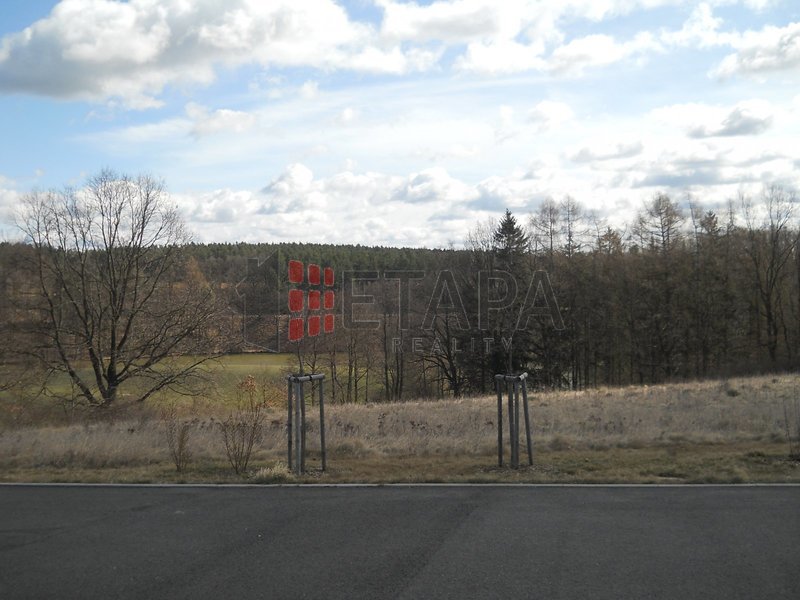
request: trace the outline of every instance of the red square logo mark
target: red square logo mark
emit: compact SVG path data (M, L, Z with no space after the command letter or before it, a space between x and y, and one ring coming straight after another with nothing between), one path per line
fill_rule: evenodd
M292 316L289 321L289 341L301 341L305 335L315 337L323 333L333 333L335 325L334 315L330 312L334 309L335 301L335 292L331 289L326 289L334 286L334 269L330 267L321 267L315 264L304 265L302 261L290 260L288 264L288 279L291 284L305 284L288 291L288 306ZM310 289L313 285L317 289Z
M319 290L310 290L308 298L308 305L310 311L315 311L319 310L321 305L320 292Z
M320 285L321 277L321 271L319 266L314 264L309 264L308 269L308 278L309 284L314 285Z
M288 304L290 312L294 313L301 312L304 307L304 294L302 290L294 289L289 290L288 299Z
M289 341L298 341L303 338L304 328L304 323L302 318L292 318L289 323Z
M316 315L308 318L308 335L312 337L318 336L320 332L320 316Z
M324 306L325 310L332 310L334 307L335 295L333 291L327 290L324 294Z
M288 266L288 278L290 283L302 283L304 278L304 267L303 262L294 260L290 260Z

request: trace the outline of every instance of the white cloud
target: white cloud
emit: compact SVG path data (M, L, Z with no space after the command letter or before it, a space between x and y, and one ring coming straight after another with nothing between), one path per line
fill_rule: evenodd
M677 31L666 31L661 33L660 40L669 45L707 47L720 44L723 40L718 31L723 22L721 18L714 17L711 6L706 3L700 3L693 11L681 29Z
M368 47L356 54L350 59L350 63L356 70L374 73L380 73L401 74L408 71L408 67L407 58L399 47L395 46L389 50L373 47Z
M5 241L19 238L20 234L19 230L14 225L16 212L19 207L23 196L15 189L15 183L10 179L0 175L0 241Z
M258 210L259 204L253 192L222 189L194 195L186 194L173 194L171 198L182 212L187 221L195 227L204 228L208 225L229 224L243 226L247 223L250 215Z
M538 103L529 113L529 121L535 124L538 131L544 131L555 128L573 119L575 115L569 105L562 102L545 100Z
M770 128L775 116L775 110L770 103L762 100L747 100L730 107L715 106L699 103L691 103L667 106L652 111L651 116L663 123L681 128L691 137L696 138L716 137L749 136L762 134Z
M570 1L551 5L529 0L452 0L423 5L382 0L383 19L379 27L350 19L343 7L333 0L230 0L225 3L196 3L179 0L113 2L109 0L61 0L47 17L0 41L0 91L33 93L55 97L119 101L128 108L144 109L162 106L161 94L167 86L206 85L215 80L217 68L254 64L266 67L308 67L325 71L347 70L398 75L437 68L447 47L458 47L455 68L489 75L534 70L578 73L586 67L607 64L655 49L655 41L645 32L624 43L602 35L586 36L557 47L549 59L546 51L565 37L558 24L563 19L579 17L596 19L629 12L639 3Z
M606 142L594 143L580 147L580 148L568 154L569 159L574 162L583 163L587 163L631 158L637 156L642 152L644 148L640 140L625 142L619 142L610 144Z
M60 42L61 56L65 63L84 63L100 65L120 61L143 66L154 59L169 45L170 27L161 11L143 11L135 2L130 4L116 2L77 0L66 0L55 6L49 19L41 21L25 31L22 35L32 42Z
M219 109L212 111L205 107L194 103L188 103L186 107L186 114L194 122L191 132L193 136L198 137L220 133L243 133L252 129L258 123L255 115L245 112L227 109Z
M359 115L358 111L352 107L348 106L341 110L339 114L336 119L336 122L342 125L347 125L351 124L355 122Z
M459 243L477 214L467 209L467 202L478 195L474 188L449 175L444 169L433 168L403 176L393 176L371 172L365 173L341 172L326 178L317 178L307 166L297 163L290 165L259 192L240 191L225 189L198 195L185 194L173 196L191 228L204 241L228 240L271 241L321 241L338 243L387 244L398 246L445 246L451 239ZM452 221L431 226L429 221L442 212L450 212Z
M143 145L173 143L178 140L192 136L193 123L188 117L186 118L173 118L161 121L104 130L98 133L88 135L82 139L101 144L106 152L116 152L120 149Z
M395 35L406 34L410 39L459 41L467 44L466 50L455 62L456 69L488 75L498 75L532 70L579 76L588 68L601 67L632 59L642 60L650 54L663 52L669 47L732 47L738 51L724 59L712 73L720 78L735 74L793 69L800 65L800 23L792 23L784 27L768 26L759 31L723 31L723 20L713 14L712 6L732 3L727 0L704 2L694 8L680 30L640 31L626 42L604 33L591 34L564 42L565 36L561 28L563 22L582 18L596 21L671 4L683 4L678 0L609 1L575 0L556 3L516 2L493 3L480 1L456 0L452 2L436 2L429 6L401 5L396 10L405 19L393 18ZM451 34L444 33L440 22L447 14L455 20L456 26ZM743 3L753 10L760 10L771 4L770 0L752 0ZM486 26L481 29L476 26L477 14L484 14Z
M698 125L690 129L689 136L702 138L704 137L754 135L762 134L772 126L773 117L767 106L761 105L749 106L744 104L738 106L731 110L718 125Z
M650 187L659 189L686 190L696 190L711 186L715 186L749 180L740 173L732 173L726 151L718 151L710 147L694 147L690 150L665 150L650 159L638 163L632 173L632 187Z
M554 50L549 61L549 68L556 73L579 74L589 67L605 66L626 59L650 52L662 50L660 44L650 32L640 32L632 40L620 43L610 36L603 34L594 34L573 40L566 44Z
M414 3L407 4L386 0L380 0L376 3L384 9L384 16L381 31L386 38L398 40L427 41L466 42L478 39L496 38L509 39L515 37L520 31L524 22L527 2L520 0L505 0L501 2L494 2L490 0L466 0L440 1L424 6Z
M731 43L738 51L725 57L717 67L712 71L712 75L724 78L739 74L759 74L778 71L783 71L800 69L800 22L795 22L782 27L768 26L759 31L747 31Z
M547 64L540 55L542 48L537 46L524 44L513 40L502 40L488 43L478 42L470 43L465 53L455 63L455 69L489 75L495 75L520 72L530 70L543 70Z
M319 94L319 87L318 82L314 81L307 81L300 86L299 93L302 98L307 100L316 98Z
M434 160L438 159L449 158L463 159L475 157L481 153L478 147L474 145L453 144L449 146L442 152L434 156Z
M379 25L353 20L336 0L230 0L224 3L154 0L61 0L46 18L0 40L0 92L18 92L120 103L127 108L146 109L163 105L162 93L168 86L207 85L215 81L218 68L257 65L267 69L301 67L327 72L342 70L397 76L439 68L445 55L456 71L495 76L530 71L577 77L588 69L644 57L674 46L729 46L736 50L713 71L716 76L793 69L800 65L800 22L746 33L723 32L721 19L713 15L711 7L729 0L699 4L679 31L640 32L625 41L602 32L568 39L562 28L571 22L588 19L598 21L668 4L683 4L678 0L570 0L548 4L535 0L438 0L427 5L386 0L376 2L384 14ZM768 0L752 0L747 4L763 8ZM282 92L271 88L272 96Z
M476 186L478 197L470 204L475 210L498 215L507 208L515 212L527 213L531 211L534 204L540 201L547 195L546 186L543 182L525 178L493 176L485 179Z
M268 184L261 192L267 197L267 201L262 207L262 212L269 213L296 210L302 208L309 194L318 194L319 190L312 189L313 179L313 172L303 164L296 163L289 166L279 177Z
M285 67L300 66L321 69L349 69L401 74L410 70L430 68L439 58L436 52L413 49L407 53L397 45L387 51L378 46L377 34L370 26L351 21L344 9L332 0L276 0L268 2L249 0L230 0L225 3L190 3L183 0L132 0L126 3L103 0L62 0L48 16L20 32L4 37L0 45L0 91L33 93L55 97L99 100L118 99L129 108L150 108L162 105L159 96L167 85L208 84L214 81L216 67L251 64Z
M420 172L411 174L402 185L391 196L392 200L407 202L413 204L446 201L451 207L454 202L459 203L471 198L475 193L465 184L453 178L443 169L439 167L434 167Z
M514 112L514 107L507 105L501 105L498 110L499 118L494 134L495 142L499 144L516 136L520 130L519 126L515 123Z

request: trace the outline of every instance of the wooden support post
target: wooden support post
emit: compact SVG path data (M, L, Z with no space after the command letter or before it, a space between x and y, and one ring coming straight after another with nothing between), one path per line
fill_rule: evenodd
M533 448L532 441L531 422L529 410L529 404L527 394L527 382L524 378L521 383L524 409L527 443L527 448L529 463L531 467L533 464Z
M529 406L527 396L527 388L526 384L527 372L517 376L497 374L494 378L496 387L497 399L498 445L498 466L503 467L504 452L503 445L503 406L504 402L503 395L504 388L508 398L508 415L509 431L508 435L510 447L510 463L512 468L518 469L520 462L520 386L522 390L522 396L524 411L529 464L532 465L532 442Z
M305 382L319 381L320 434L322 465L322 472L327 469L327 456L325 438L325 428L323 374L304 374L287 376L287 410L288 414L287 425L287 449L289 469L298 475L305 472L306 467L305 463L307 431L306 410L304 387Z
M508 410L509 430L510 452L510 463L512 468L516 468L515 453L515 448L516 444L515 435L514 410L513 391L512 382L506 382L506 391L508 399Z
M495 379L495 382L497 394L497 418L498 440L498 466L503 468L503 407L502 390L503 382L499 379Z
M292 448L293 426L293 416L292 412L293 406L293 388L294 384L291 378L287 378L287 402L288 412L286 429L287 427L287 444L288 448L287 461L287 467L290 472L292 469Z
M520 406L519 381L514 381L513 385L515 418L514 417L515 425L515 463L514 468L519 468L520 462L520 452L519 448L520 444Z
M303 401L302 394L302 385L299 381L295 381L295 391L294 422L293 433L295 445L295 474L299 475L302 471L302 446L300 436L301 410L301 405Z
M319 399L320 421L320 430L321 452L322 471L326 471L326 456L325 433L324 401L323 384L323 380L319 379Z
M300 472L305 473L306 440L306 405L304 393L304 382L300 381L299 386L300 393L298 399L300 403L300 423L299 423L301 451L300 460Z

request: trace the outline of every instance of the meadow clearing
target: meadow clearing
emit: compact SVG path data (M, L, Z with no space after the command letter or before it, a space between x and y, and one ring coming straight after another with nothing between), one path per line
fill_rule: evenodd
M272 483L321 482L800 482L799 430L800 426L800 375L789 374L648 386L530 393L534 442L534 465L528 467L523 438L520 470L497 467L496 396L394 403L326 404L328 471L319 471L318 411L309 401L307 410L309 459L307 474L296 478L286 469L285 388L282 379L292 364L286 356L236 355L209 368L209 385L204 393L194 398L169 398L92 413L67 413L33 403L27 406L4 395L0 431L0 481ZM259 407L258 434L248 466L235 474L227 457L220 431L242 403L255 402ZM166 434L171 426L174 443L180 433L182 465L179 471Z

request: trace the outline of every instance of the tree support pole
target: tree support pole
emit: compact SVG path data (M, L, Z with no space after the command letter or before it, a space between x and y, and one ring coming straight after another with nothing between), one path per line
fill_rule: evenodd
M508 400L509 437L511 454L510 459L512 468L518 468L518 461L517 457L518 447L518 441L515 434L518 432L514 416L514 407L513 384L510 382L506 382L506 392Z
M294 384L290 378L287 378L287 402L288 412L286 430L287 428L287 445L288 449L287 460L287 467L289 471L292 471L292 448L293 426L293 390Z
M532 438L531 423L528 398L527 395L527 381L523 380L521 385L524 409L527 442L528 462L531 467L533 464L533 451Z
M294 439L296 456L295 459L294 471L296 475L302 474L302 453L303 449L300 437L301 409L300 407L303 402L302 391L302 385L299 381L295 381L295 403L293 435Z
M501 380L496 379L495 384L497 395L497 418L498 440L498 466L502 468L503 466L503 421L502 386L503 384Z
M533 464L533 454L530 412L526 386L527 372L519 375L495 375L495 382L497 395L498 451L498 466L503 467L503 387L507 393L510 454L510 466L518 470L520 461L520 389L521 391L525 421L526 437L529 465Z
M325 438L324 395L323 386L324 374L287 375L287 448L288 468L298 476L306 471L305 461L307 434L304 383L319 381L320 432L322 471L327 469L327 458Z
M326 455L325 432L324 402L323 383L322 378L319 382L319 400L320 422L321 455L322 465L322 472L326 471Z
M305 473L306 437L306 409L303 383L299 383L299 392L298 399L300 406L300 420L299 425L301 453L300 454L300 472Z

